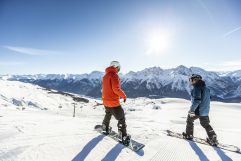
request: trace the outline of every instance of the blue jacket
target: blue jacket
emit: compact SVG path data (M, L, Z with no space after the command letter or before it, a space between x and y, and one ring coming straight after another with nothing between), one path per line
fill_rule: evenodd
M194 87L191 92L191 98L192 104L190 110L191 112L195 112L196 115L203 116L207 116L209 115L210 105L210 91L206 86L204 81L201 80L195 84Z

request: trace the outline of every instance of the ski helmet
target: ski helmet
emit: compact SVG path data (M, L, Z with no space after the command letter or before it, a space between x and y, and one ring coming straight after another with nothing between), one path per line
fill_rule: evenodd
M117 61L112 61L110 64L110 66L112 66L118 69L119 71L121 67L119 62Z
M189 81L198 80L202 80L202 76L197 74L192 74L190 78L189 77Z

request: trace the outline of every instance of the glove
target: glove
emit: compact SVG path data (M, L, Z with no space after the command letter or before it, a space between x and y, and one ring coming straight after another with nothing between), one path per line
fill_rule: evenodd
M196 116L195 112L189 111L188 114L189 117L192 118Z
M125 104L126 100L126 99L123 100Z

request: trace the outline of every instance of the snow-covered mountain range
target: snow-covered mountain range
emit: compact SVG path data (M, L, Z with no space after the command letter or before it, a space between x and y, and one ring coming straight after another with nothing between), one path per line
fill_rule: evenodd
M211 89L212 99L227 102L241 102L241 70L230 72L223 73L207 71L201 68L196 67L192 67L188 68L182 65L175 68L169 69L164 69L157 67L147 68L141 71L135 72L130 72L124 75L121 74L122 86L126 93L128 97L134 98L139 97L159 98L168 97L182 98L189 99L190 97L190 85L188 81L189 76L194 73L202 75L208 86ZM45 75L41 74L37 75L9 75L1 76L2 79L15 80L36 84L47 88L89 96L99 98L97 97L101 97L101 80L104 72L95 71L89 74L49 74Z

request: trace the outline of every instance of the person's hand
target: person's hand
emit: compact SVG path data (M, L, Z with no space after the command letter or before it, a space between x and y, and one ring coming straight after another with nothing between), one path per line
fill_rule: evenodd
M126 98L123 100L125 104L126 101Z
M195 112L189 111L188 114L188 116L192 118L196 116Z

